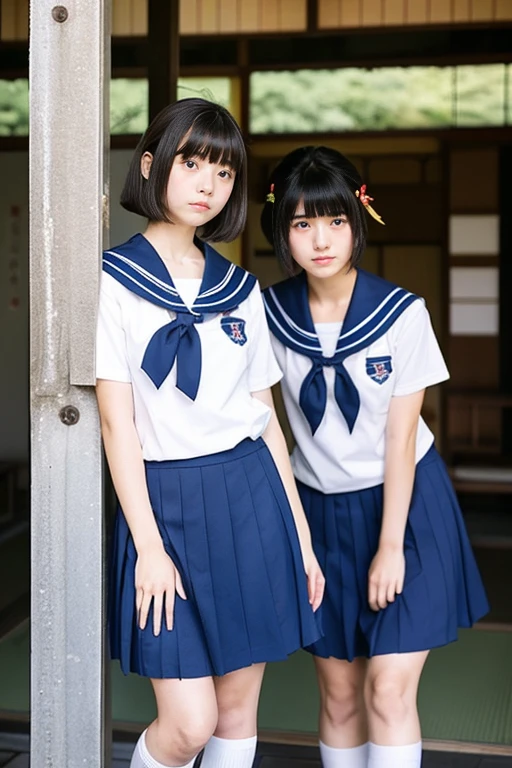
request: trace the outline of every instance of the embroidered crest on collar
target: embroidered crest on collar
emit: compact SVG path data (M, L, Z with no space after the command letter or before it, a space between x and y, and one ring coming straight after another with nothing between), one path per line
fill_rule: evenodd
M232 316L223 316L221 319L221 327L231 341L238 345L243 346L247 341L247 336L245 330L245 320Z
M366 358L366 372L371 379L380 385L384 384L389 378L393 370L392 365L391 356L381 356L383 357Z

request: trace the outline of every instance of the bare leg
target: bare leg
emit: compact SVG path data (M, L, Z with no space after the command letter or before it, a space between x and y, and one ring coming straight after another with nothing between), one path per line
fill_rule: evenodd
M374 657L368 661L365 695L371 742L383 745L403 745L417 742L422 738L417 708L417 694L420 677L429 651L415 653L382 655Z
M201 765L204 768L248 768L252 766L256 749L257 711L259 697L265 665L257 664L214 679L218 709L218 724L214 735L207 744Z
M365 692L368 716L370 737L368 763L368 768L420 768L422 750L420 725L417 709L417 691L422 670L429 651L405 654L396 654L374 657L369 661Z
M238 670L221 677L214 678L214 683L217 696L218 714L218 722L215 735L222 738L231 739L245 738L256 735L257 725L257 711L260 692L265 668L265 664L257 664Z
M183 766L190 762L199 752L215 730L218 716L214 683L211 677L181 680L173 679L151 679L156 699L158 715L156 719L149 727L146 733L146 745L151 757L165 766Z
M315 657L315 661L321 700L321 706L319 724L319 734L321 742L331 747L338 748L350 748L359 746L366 743L368 739L366 715L363 694L367 660L359 658L351 662L336 659L331 657L327 659Z

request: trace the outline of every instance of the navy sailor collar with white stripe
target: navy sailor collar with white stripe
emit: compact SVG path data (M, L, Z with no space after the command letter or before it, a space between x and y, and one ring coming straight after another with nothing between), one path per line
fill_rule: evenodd
M164 262L150 242L141 234L136 234L125 243L103 253L103 269L129 290L154 304L174 312L182 312L198 315L231 311L247 298L256 283L256 278L244 269L230 262L208 244L196 238L194 242L203 253L205 258L205 268L198 295L190 310L178 293Z
M256 282L256 278L245 270L226 259L207 243L196 238L195 243L203 253L205 258L205 268L199 292L193 305L190 309L181 298L161 257L145 236L139 233L135 235L124 244L103 252L103 269L129 290L154 304L175 312L196 315L231 311L247 298Z
M302 383L299 399L299 403L314 435L326 413L327 393L323 368L332 366L336 372L334 390L335 399L351 434L354 428L360 408L360 398L356 387L344 366L344 359L368 347L384 335L407 307L419 297L383 279L358 268L354 288L333 357L325 357L312 319L309 302L307 276L305 272L264 290L264 301L269 327L275 337L293 351L309 358L313 365Z
M208 244L195 238L195 243L205 256L205 268L198 295L189 309L179 294L163 261L156 250L142 234L137 234L126 243L105 252L103 256L103 270L114 278L131 292L152 303L176 314L175 318L155 331L147 346L140 366L158 389L176 364L176 387L192 400L196 399L201 380L202 362L201 339L195 326L204 322L208 315L228 314L241 304L249 295L256 283L256 278L245 270L224 258Z
M407 306L419 297L389 282L362 269L358 269L354 288L336 347L335 356L345 358L369 346L387 331ZM316 332L310 311L306 272L288 279L264 290L264 299L268 322L273 333L284 345L299 353L311 358L323 357L321 345Z

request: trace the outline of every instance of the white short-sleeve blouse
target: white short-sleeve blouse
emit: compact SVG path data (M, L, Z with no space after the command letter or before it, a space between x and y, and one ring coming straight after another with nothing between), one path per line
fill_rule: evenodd
M256 439L262 435L270 418L270 409L250 394L266 389L280 380L281 374L273 353L258 283L231 314L246 324L242 326L247 340L244 344L236 343L221 325L222 314L208 315L204 322L196 326L201 341L202 367L199 389L195 401L176 388L176 365L158 390L140 366L149 341L157 330L174 318L174 313L149 302L127 289L110 275L102 272L97 337L97 378L132 384L136 426L145 459L154 461L191 458L230 449L246 438Z
M449 374L432 327L429 314L423 301L417 299L404 311L385 334L368 347L346 358L344 365L359 392L360 410L351 435L334 397L335 368L325 366L324 371L327 388L327 405L322 421L314 436L299 404L300 387L311 367L310 359L285 346L272 335L272 342L277 359L284 376L281 383L284 402L296 444L292 457L294 472L298 480L324 493L338 493L371 487L382 483L384 479L385 435L388 411L392 397L408 395L448 379ZM340 325L319 323L315 327L325 357L332 356L340 330ZM417 431L416 460L420 460L432 445L434 436L421 417ZM384 380L369 375L368 360L390 358L391 374Z

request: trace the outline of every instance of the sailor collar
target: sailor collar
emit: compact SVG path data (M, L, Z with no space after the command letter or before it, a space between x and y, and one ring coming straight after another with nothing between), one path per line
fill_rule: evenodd
M336 347L335 356L345 358L369 346L387 331L405 309L419 297L393 284L362 269L358 269L354 288ZM319 356L323 357L321 345L314 327L309 304L307 280L305 272L264 290L264 300L268 321L274 335L286 346L299 353L311 358Z
M163 261L151 243L141 234L137 234L126 243L104 253L102 269L130 291L148 301L175 313L176 317L157 330L148 343L140 365L157 389L161 387L176 362L176 387L192 400L196 399L201 380L202 360L201 341L195 325L202 323L208 316L231 312L248 297L256 283L256 278L240 267L231 263L206 243L196 239L196 244L205 255L205 268L198 295L190 309L179 294Z
M323 369L328 366L336 369L334 396L349 428L352 433L359 412L360 404L359 394L343 363L346 358L368 347L384 335L407 307L419 297L383 279L358 268L354 289L333 357L325 357L311 317L306 272L264 290L264 301L269 327L276 338L293 351L311 359L312 365L301 386L299 402L314 435L325 414L327 395Z
M137 234L124 244L105 252L103 258L103 269L129 290L154 304L175 312L195 315L225 312L235 308L248 297L256 282L256 278L245 270L227 260L207 243L196 239L195 242L205 256L205 267L199 293L190 310L180 296L162 259L156 250L143 234Z

